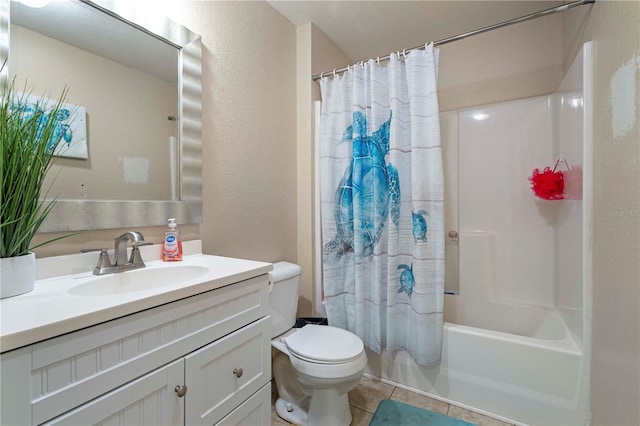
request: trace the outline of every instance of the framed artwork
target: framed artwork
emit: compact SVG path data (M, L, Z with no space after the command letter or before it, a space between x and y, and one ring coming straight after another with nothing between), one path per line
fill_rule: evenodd
M56 116L52 117L46 116L48 120L51 119L56 121L56 128L54 137L49 143L56 148L53 153L54 156L83 159L88 159L87 137L86 114L86 109L81 106L68 103L63 103ZM24 109L23 114L33 113L37 108L44 109L52 108L57 104L56 100L48 99L33 95L18 93L15 98L22 104Z

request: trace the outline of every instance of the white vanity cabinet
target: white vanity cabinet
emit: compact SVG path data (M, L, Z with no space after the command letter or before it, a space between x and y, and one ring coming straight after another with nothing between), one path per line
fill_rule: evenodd
M267 275L257 277L110 321L4 353L1 358L2 404L1 425L47 424L56 425L161 425L270 424L270 325ZM186 393L180 397L182 386L186 386Z

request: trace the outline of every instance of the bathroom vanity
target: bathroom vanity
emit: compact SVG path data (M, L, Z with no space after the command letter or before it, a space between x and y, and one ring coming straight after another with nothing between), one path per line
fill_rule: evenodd
M53 425L124 424L155 425L270 424L271 332L268 293L268 274L272 264L197 254L193 254L174 264L147 260L147 267L130 282L150 281L147 285L119 288L119 282L134 271L110 275L118 278L94 277L90 271L38 280L34 292L2 300L1 355L1 425L49 424ZM161 276L175 277L175 283L162 282ZM155 247L145 247L147 253L155 253Z

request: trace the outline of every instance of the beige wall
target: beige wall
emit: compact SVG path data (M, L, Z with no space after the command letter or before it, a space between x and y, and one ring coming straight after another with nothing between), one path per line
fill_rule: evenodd
M302 268L298 314L302 316L318 315L314 310L315 302L315 277L316 268L322 267L314 262L315 251L319 244L315 242L314 227L315 214L314 193L314 111L313 102L321 99L320 95L319 84L312 81L311 75L325 71L330 68L338 68L351 64L352 60L339 50L331 40L311 23L307 23L297 28L297 102L298 136L297 145L298 153L297 157L298 195L298 262Z
M202 36L203 46L203 175L204 216L200 231L205 253L269 261L286 260L296 262L296 84L296 38L295 27L265 2L217 2L187 1L171 17Z
M313 202L314 195L313 188L313 138L312 115L309 107L312 103L310 78L304 78L311 73L312 50L311 46L312 40L311 23L297 27L297 68L296 72L297 80L297 209L297 255L298 263L303 270L300 279L298 311L299 316L313 316L314 297L313 292L313 220L314 215Z
M594 147L594 227L592 284L593 304L592 327L591 405L593 425L640 425L640 165L640 25L640 2L635 1L597 1L589 10L581 8L564 14L564 32L565 68L571 62L582 43L594 40L594 111L592 124Z
M562 31L561 18L558 14L503 28L440 46L440 62L438 78L438 94L440 110L447 111L471 106L554 93L562 78Z

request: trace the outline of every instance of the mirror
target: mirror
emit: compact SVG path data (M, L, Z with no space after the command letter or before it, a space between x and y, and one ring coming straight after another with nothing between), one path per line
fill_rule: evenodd
M9 68L7 78L17 75L16 88L26 79L29 87L38 87L34 95L49 94L55 99L66 85L70 90L67 101L76 117L73 130L74 139L56 160L50 174L55 175L50 194L59 194L57 203L39 232L163 225L169 217L175 217L179 223L200 223L202 215L201 154L201 54L200 37L166 18L157 16L133 2L117 2L78 0L52 3L38 10L13 1L0 0L2 9L10 8L10 23L0 19L0 53L5 57L8 43Z

